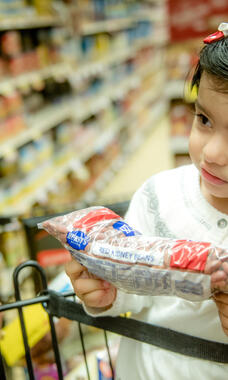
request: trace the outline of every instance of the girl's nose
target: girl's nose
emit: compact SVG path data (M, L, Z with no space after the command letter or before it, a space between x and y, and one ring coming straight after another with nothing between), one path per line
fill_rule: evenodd
M220 166L224 166L228 165L228 151L227 142L224 136L217 135L213 135L207 142L204 147L203 152L203 157L205 161L211 164L216 164Z

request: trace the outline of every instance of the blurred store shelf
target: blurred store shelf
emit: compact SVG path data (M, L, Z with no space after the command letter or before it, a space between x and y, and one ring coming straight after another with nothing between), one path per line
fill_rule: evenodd
M185 82L185 81L181 79L179 80L172 80L168 81L165 87L165 92L166 96L170 99L177 98L184 98Z
M44 132L54 127L58 124L69 118L73 118L81 121L93 114L98 112L106 107L112 101L116 99L120 99L124 97L128 91L139 86L141 80L148 72L153 73L158 69L159 62L155 62L144 69L139 69L139 71L129 76L119 84L108 86L104 89L100 95L91 96L83 100L78 100L76 97L64 100L61 102L53 105L47 106L32 116L26 118L26 123L28 127L14 136L8 139L4 142L0 143L0 157L7 155L24 144L39 137ZM146 101L151 98L151 90L144 94L136 106L136 109L145 105ZM156 97L159 90L159 83L152 91Z
M35 85L42 80L44 80L50 77L58 78L61 77L68 77L73 70L73 66L65 62L62 62L50 65L35 71L28 72L12 77L5 78L0 80L0 95L7 95L15 92L15 90L18 90Z
M142 178L145 179L152 175L155 170L153 165L149 166L150 155L152 159L155 155L152 151L154 145L151 145L151 151L149 156L148 152L149 144L153 138L158 150L163 148L164 143L166 147L167 136L163 135L163 139L165 136L165 142L161 142L154 134L155 130L160 128L161 124L165 125L166 135L168 123L163 121L164 117L167 113L167 101L161 100L155 104L143 125L141 125L123 150L122 155L116 158L111 165L97 180L93 186L84 194L83 199L87 202L93 202L100 199L114 199L118 198L121 188L122 199L129 199L142 182ZM172 167L173 163L170 155L170 151L168 148L163 157L157 157L157 170L159 170L161 160L165 166ZM161 126L161 130L165 129ZM147 160L143 161L147 157Z
M170 142L171 150L173 153L174 154L188 154L188 143L189 139L188 136L173 136L170 138Z
M103 189L97 196L97 201L105 199L116 199L120 198L120 189L121 191L121 198L122 200L131 198L133 194L142 183L154 173L174 167L174 159L169 147L169 120L163 113L167 106L167 104L157 104L157 117L152 125L152 118L151 123L145 124L146 130L146 137L140 141L136 139L129 149L131 153L127 154L126 159L119 166L114 177L106 185Z
M164 20L165 15L163 7L159 9L155 9L153 12L139 11L130 17L116 18L105 20L90 22L84 23L79 27L81 35L89 35L104 32L114 32L123 29L128 29L134 27L134 23L141 21L160 22Z
M46 162L35 170L21 182L17 182L15 186L11 189L11 196L6 203L0 204L0 211L2 215L11 215L20 214L29 210L34 202L45 197L47 191L55 185L55 183L70 171L77 172L77 169L97 151L104 149L114 138L127 123L127 117L122 117L109 126L108 130L98 135L96 140L75 156L75 152L74 147L68 147L54 156L52 160ZM107 170L83 196L83 200L90 202L96 198L97 192L102 190L110 181L114 177L117 168L120 169L120 163L123 165L126 160L143 142L148 131L151 131L158 121L167 111L167 103L164 101L158 101L153 107L147 119L144 124L140 126L140 130L136 132L129 143L125 148L122 155L115 160Z
M63 102L62 104L46 106L44 109L38 112L32 116L27 118L29 128L26 128L21 132L10 138L5 141L7 142L0 143L0 157L10 154L14 150L30 141L37 138L44 132L61 122L68 118L71 110L71 105L67 102Z
M17 30L22 29L30 29L37 28L54 26L58 26L63 24L63 22L60 18L51 16L42 16L32 15L28 14L27 17L23 16L4 17L0 17L0 31L14 30L17 29Z
M117 31L121 29L126 29L130 28L135 20L132 18L126 18L120 19L122 18L118 19L112 19L101 21L99 21L84 23L80 26L80 33L83 35L87 35L104 32L112 32Z
M142 38L134 47L128 47L125 49L112 52L112 54L108 53L106 56L96 60L79 65L74 62L59 62L34 71L28 72L12 77L6 77L0 80L0 95L7 95L12 93L16 90L27 88L25 87L36 85L40 80L44 80L49 77L58 78L68 78L74 82L85 79L91 75L104 74L106 69L111 65L118 64L134 57L139 49L143 47L149 46L155 42L155 40L151 38Z

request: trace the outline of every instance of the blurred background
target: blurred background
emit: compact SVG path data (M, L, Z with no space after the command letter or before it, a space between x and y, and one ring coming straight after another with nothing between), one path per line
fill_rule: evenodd
M32 251L23 220L55 213L60 213L97 204L107 205L129 201L136 189L152 174L190 162L188 154L188 137L192 123L195 92L189 90L189 81L205 36L217 30L219 22L228 21L228 2L223 0L0 0L0 300L7 303L13 299L12 273L16 265L31 257L37 260L46 269L49 281L53 281L58 273L62 272L64 261L69 257L58 250L51 253ZM30 295L32 286L29 270L21 279L25 297ZM11 370L12 379L18 380L26 376L15 358ZM77 376L75 372L68 380L84 379L83 373ZM66 345L67 359L71 356L71 345ZM69 360L68 367L72 369L77 364ZM5 318L4 325L13 317ZM35 240L45 237L37 234ZM78 353L76 363L80 362Z

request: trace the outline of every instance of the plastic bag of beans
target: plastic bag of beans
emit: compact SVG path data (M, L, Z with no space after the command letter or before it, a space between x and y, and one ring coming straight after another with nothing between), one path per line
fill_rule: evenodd
M69 251L76 260L86 267L88 276L97 276L111 283L125 292L143 295L159 295L176 296L193 301L200 301L209 298L216 291L228 292L228 249L215 246L208 242L195 241L146 236L133 229L119 216L108 208L98 206L75 211L62 216L51 218L42 223L38 224L38 228L42 228L61 242Z

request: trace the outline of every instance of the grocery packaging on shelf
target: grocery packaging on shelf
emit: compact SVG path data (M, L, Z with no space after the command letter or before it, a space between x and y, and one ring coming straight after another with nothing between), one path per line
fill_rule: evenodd
M84 173L87 173L88 182L74 198L69 197L71 203L83 198L83 194L94 181L94 163L100 161L100 166L107 170L114 157L110 156L109 161L105 160L104 152L119 144L115 157L121 156L124 146L121 135L133 137L135 126L144 124L155 101L161 97L164 83L163 67L164 59L164 47L153 40L157 22L161 29L162 19L151 18L145 13L136 15L139 7L118 3L124 13L118 16L113 13L114 8L107 6L102 18L94 3L90 9L94 14L94 18L87 14L88 21L84 24L88 29L66 31L62 25L30 29L6 30L2 31L3 60L20 58L20 65L0 83L0 92L5 103L11 101L12 105L7 114L6 107L2 106L1 162L1 167L6 168L5 162L13 161L12 157L17 157L12 168L11 178L12 190L9 194L2 189L0 199L0 213L5 214L27 215L36 209L31 206L46 203L54 211L49 195L57 190L56 195L60 195L60 184L66 182L70 185L69 178L81 177L78 168L84 167ZM107 30L107 24L101 24L108 16L117 26ZM94 194L101 188L102 180L98 186L94 187ZM1 170L1 182L5 182L4 170ZM78 6L79 13L84 9L81 2ZM96 169L96 177L104 171ZM26 61L28 53L34 57ZM130 18L126 17L131 7Z
M219 4L215 2L208 1L206 2L195 0L190 1L186 0L181 1L169 0L167 2L169 18L169 32L170 42L167 48L167 79L166 94L171 103L171 148L175 156L176 166L191 162L188 153L188 140L187 138L190 125L189 111L187 109L195 100L197 95L196 90L190 91L190 82L193 71L193 67L196 65L199 51L203 46L203 38L207 35L214 32L218 25L226 19L228 14L228 6L226 2ZM177 118L172 116L177 113L177 107L172 102L179 101L178 111L182 111L182 117Z
M175 159L175 166L190 163L190 158L188 152L188 139L190 132L194 114L194 102L197 95L196 89L191 89L190 86L191 77L193 73L193 69L197 62L197 56L202 42L199 38L191 39L184 42L172 42L167 50L167 73L168 81L166 91L167 96L170 102L169 112L170 124L170 147Z
M25 234L20 219L68 210L84 202L94 202L100 193L144 140L149 129L153 128L166 112L166 101L163 97L165 84L165 47L167 36L167 28L163 6L138 2L108 1L45 1L41 0L15 1L1 1L0 9L0 213L7 221L0 220L0 264L2 269L0 279L0 292L1 300L7 301L14 295L11 280L15 266L27 259L29 253ZM49 280L63 269L62 264L49 260L48 265L43 250L42 255L35 257L41 262ZM45 334L40 316L43 310L37 310L37 317L42 325L29 343L33 344ZM31 273L26 272L20 283L31 290ZM16 362L23 347L19 345L9 360ZM94 355L94 368L98 375L98 361ZM53 368L46 368L50 376Z
M176 158L180 156L188 156L188 141L194 116L194 109L193 104L187 103L180 99L173 99L170 103L170 143L171 149ZM188 158L188 162L190 163L190 158Z
M4 337L5 338L1 339L0 345L1 351L8 365L11 366L15 365L24 355L25 353L20 325L19 317L15 317L11 322L6 324L6 325L3 329ZM26 328L28 336L29 345L32 347L44 337L46 333L50 330L48 319L48 315L44 308L41 304L36 304L34 305L30 305L24 308L24 315ZM72 290L72 286L68 277L64 272L54 277L48 286L51 289L61 293ZM17 343L15 346L15 340ZM47 368L46 370L46 376L47 374ZM37 371L38 374L38 368ZM53 371L54 374L54 368Z
M0 220L0 251L2 254L4 262L7 267L14 267L19 264L23 260L28 259L28 254L24 231L22 225L17 218L13 218L1 217Z

